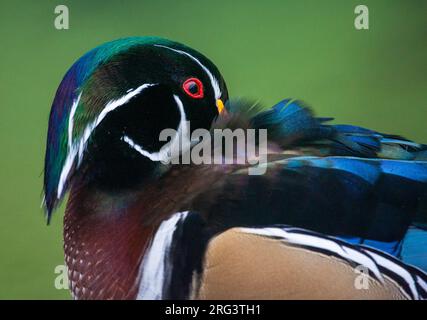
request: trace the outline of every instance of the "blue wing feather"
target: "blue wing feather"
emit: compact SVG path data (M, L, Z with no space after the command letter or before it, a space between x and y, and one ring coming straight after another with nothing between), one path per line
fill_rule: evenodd
M410 227L402 243L402 248L401 252L399 256L404 262L415 266L427 272L427 230L414 227Z
M255 128L263 128L268 129L269 138L277 142L282 146L287 148L292 147L305 147L309 146L319 149L323 155L355 156L369 158L384 158L406 160L427 160L427 145L419 144L396 135L385 134L361 127L357 126L341 124L337 125L325 124L334 118L316 118L311 110L301 102L296 100L285 99L266 111L261 112L252 118L252 126Z
M330 175L332 183L321 186L325 188L336 188L334 181L338 180L343 189L335 192L345 196L349 206L356 206L361 203L376 203L370 220L362 223L368 223L366 235L373 238L358 237L353 234L342 234L338 236L349 242L368 245L397 256L402 253L404 258L410 256L408 243L418 240L402 241L410 224L426 219L427 199L427 146L419 144L396 135L385 134L357 126L341 124L337 125L326 124L333 118L316 118L310 109L298 101L286 99L269 109L258 114L252 118L252 127L257 128L266 128L270 139L276 142L285 149L301 149L306 156L292 158L284 161L284 172L291 171L322 177ZM324 193L328 190L316 190L316 181L314 181L313 192ZM358 208L348 208L343 211L359 213ZM427 256L420 259L427 264ZM323 157L312 157L313 153ZM344 198L335 202L345 202ZM372 209L372 205L366 206ZM423 264L418 261L417 265Z
M341 190L337 191L337 196L343 195L346 199L335 199L337 206L341 201L351 206L357 206L361 201L367 203L372 202L376 203L369 207L371 218L365 221L367 229L365 237L354 237L354 235L342 235L341 238L352 243L368 245L396 256L400 254L402 240L411 222L425 205L427 200L427 161L408 161L381 159L368 159L352 157L295 157L283 161L285 170L294 170L300 172L315 170L322 170L324 175L331 175L331 183L321 187L324 188L336 188L334 180L341 181ZM346 211L360 214L357 207L353 208L349 207ZM372 235L380 236L383 240L373 240ZM318 190L319 193L325 193L327 190ZM357 183L358 180L365 183Z

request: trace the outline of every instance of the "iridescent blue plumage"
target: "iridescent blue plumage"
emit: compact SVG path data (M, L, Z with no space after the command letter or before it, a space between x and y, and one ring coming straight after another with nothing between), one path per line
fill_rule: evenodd
M267 128L269 132L269 136L275 140L281 142L283 146L297 145L306 147L311 146L316 148L316 151L324 154L341 155L363 157L375 157L406 160L422 159L427 160L427 145L421 145L398 136L380 133L372 130L356 126L348 125L331 125L326 123L334 118L315 118L311 110L300 102L295 100L285 99L266 111L260 113L252 118L252 125L256 128Z
M425 249L420 251L416 246L413 239L402 242L410 226L427 221L427 146L413 142L399 136L384 134L357 126L327 124L328 118L315 118L310 110L297 101L283 100L270 109L252 117L252 125L256 128L267 128L270 137L284 148L298 151L302 156L290 158L283 161L283 180L293 171L301 175L302 179L311 179L311 192L332 193L336 195L336 199L323 199L318 201L335 203L340 212L337 217L351 221L357 221L357 217L348 217L369 214L359 227L354 227L360 235L356 236L351 231L331 229L335 235L349 242L371 246L397 256L403 252L402 259L410 258L415 247L418 251L417 258L412 262L424 268L427 262L427 253ZM427 241L427 231L417 229L417 240L420 244ZM322 203L312 203L319 208L318 214L321 218ZM329 178L331 183L321 183ZM324 190L330 188L331 192Z

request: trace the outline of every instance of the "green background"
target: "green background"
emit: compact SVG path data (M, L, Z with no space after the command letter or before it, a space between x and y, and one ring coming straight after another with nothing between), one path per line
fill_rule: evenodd
M99 44L120 37L135 35L157 35L180 41L203 52L217 64L227 81L231 96L242 96L258 99L267 106L285 97L301 98L312 106L319 116L335 116L337 122L348 122L402 135L427 143L427 1L359 1L283 1L233 1L225 0L165 1L23 1L1 0L0 5L0 171L0 298L41 298L70 298L68 291L54 289L55 266L63 263L61 232L63 208L56 213L51 226L46 226L41 208L42 172L49 109L57 86L69 66L86 51ZM361 3L369 6L370 30L357 32L354 27L354 7ZM54 28L54 7L65 3L70 9L70 29L61 31Z

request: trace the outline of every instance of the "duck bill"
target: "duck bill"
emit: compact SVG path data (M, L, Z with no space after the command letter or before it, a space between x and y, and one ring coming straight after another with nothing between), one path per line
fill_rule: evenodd
M227 113L226 109L225 108L223 101L221 99L217 99L216 101L216 105L219 115L226 115Z

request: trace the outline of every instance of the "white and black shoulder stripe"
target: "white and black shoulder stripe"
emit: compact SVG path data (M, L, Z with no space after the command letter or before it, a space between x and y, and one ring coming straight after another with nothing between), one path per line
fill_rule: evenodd
M141 266L141 270L139 280L139 289L137 299L185 299L189 298L194 273L201 273L202 269L203 256L208 242L211 237L206 230L204 221L200 215L196 213L187 211L176 213L166 220L161 223L152 240L150 245L145 254Z
M391 255L369 247L361 245L353 245L339 239L303 229L280 225L276 226L259 228L238 228L244 232L276 239L314 251L344 260L354 266L363 266L367 268L372 276L378 281L383 282L383 276L386 276L399 285L401 291L410 299L427 299L427 275L422 271L412 266L405 264Z

